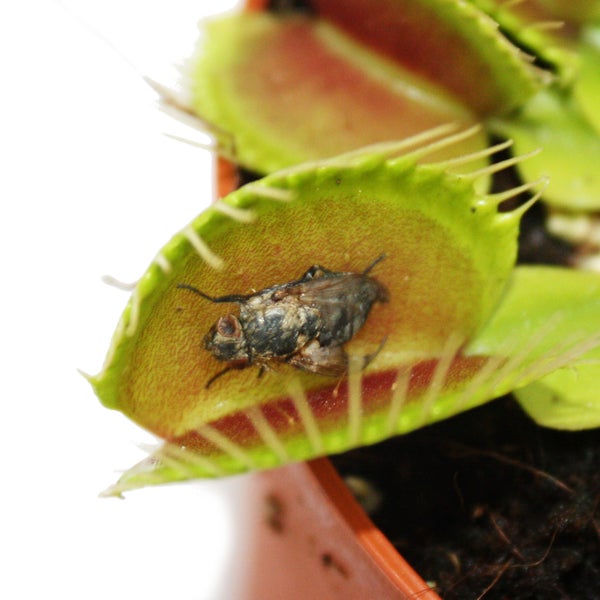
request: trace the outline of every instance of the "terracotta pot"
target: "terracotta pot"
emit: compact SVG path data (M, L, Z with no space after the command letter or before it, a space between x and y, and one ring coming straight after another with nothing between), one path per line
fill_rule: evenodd
M243 600L370 600L407 599L439 600L439 596L424 582L397 552L380 530L376 528L353 497L329 461L323 458L306 463L294 464L276 470L255 474L251 483L247 509L250 520L245 556L246 563L239 597Z

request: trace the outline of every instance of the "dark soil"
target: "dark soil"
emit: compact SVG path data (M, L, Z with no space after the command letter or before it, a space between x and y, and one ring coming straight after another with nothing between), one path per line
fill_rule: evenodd
M554 599L589 600L600 598L600 431L562 432L541 428L533 423L512 399L506 398L411 434L334 457L333 461L343 476L358 476L368 481L382 496L381 505L370 516L408 561L445 599L530 600Z

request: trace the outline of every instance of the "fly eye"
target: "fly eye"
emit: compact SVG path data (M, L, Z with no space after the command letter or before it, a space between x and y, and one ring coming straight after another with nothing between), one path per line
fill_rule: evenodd
M235 316L231 315L227 315L227 316L219 318L216 325L216 329L218 333L222 336L227 337L237 338L241 337L241 328L238 320Z

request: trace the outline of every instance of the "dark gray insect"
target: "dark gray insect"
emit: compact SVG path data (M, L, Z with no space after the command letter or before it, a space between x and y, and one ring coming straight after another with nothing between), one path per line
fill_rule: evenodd
M256 365L260 367L259 376L268 368L277 363L286 363L304 371L338 378L347 372L348 358L343 347L363 326L374 302L388 302L389 294L385 286L368 275L386 255L381 255L361 273L334 272L315 264L298 280L273 286L248 295L228 295L213 297L188 284L178 284L179 288L186 289L214 303L239 303L239 316L228 314L219 318L204 338L204 348L212 353L215 358L228 363L226 368L214 375L206 384L207 389L219 376L233 369L241 369ZM364 369L379 350L373 354L364 357Z

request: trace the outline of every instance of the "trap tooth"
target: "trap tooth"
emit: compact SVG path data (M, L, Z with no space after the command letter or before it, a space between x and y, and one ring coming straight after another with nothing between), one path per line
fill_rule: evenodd
M182 230L182 234L188 241L200 257L214 269L219 270L224 269L224 261L214 252L210 248L200 235L195 231L193 227L189 226ZM223 212L222 209L214 209L218 212ZM231 218L234 218L230 215L225 215Z
M520 185L501 192L495 193L488 195L485 201L488 205L498 206L508 200L516 199L519 195L533 191L538 187L542 186L541 194L547 183L548 179L544 178L537 181ZM537 200L539 192L538 192L535 196Z
M168 260L163 254L159 252L154 258L154 262L164 273L166 275L170 274L172 267L171 263Z
M403 428L399 424L404 408L408 401L408 395L411 373L411 368L408 364L398 367L391 389L391 396L383 430L385 437L390 437Z
M256 214L252 210L246 209L241 209L226 203L219 200L213 204L213 208L217 211L241 223L252 223L256 218Z
M498 162L494 162L480 169L468 173L468 176L474 179L481 177L487 177L506 170L516 165L520 164L529 158L535 157L537 155L542 151L539 147L526 153L516 155Z
M461 155L445 161L439 161L435 164L439 167L447 169L454 166L467 164L478 161L481 159L491 158L495 154L510 147L514 142L511 140L505 140L505 141L469 154Z
M295 377L291 377L286 382L286 392L289 397L291 402L299 417L302 424L302 429L309 443L313 456L319 456L325 454L325 450L318 423L312 411L305 391L299 379Z
M426 390L421 401L423 425L425 425L431 422L435 417L435 403L443 393L445 382L454 361L457 358L460 347L464 344L465 340L462 336L452 333L448 338L437 361Z
M164 135L169 138L177 142L179 142L198 149L204 150L210 152L218 152L219 148L213 143L206 143L169 133L165 133Z
M462 141L472 138L482 131L481 125L478 124L449 135L445 136L438 140L430 142L410 152L407 156L419 160L446 148L458 145ZM471 153L475 155L480 153Z
M502 213L502 215L506 215L506 218L512 218L519 222L527 210L541 198L548 184L549 180L548 178L543 178L539 181L534 182L531 186L532 189L539 185L539 188L535 195L526 202L520 205L511 211L506 213Z
M286 449L284 442L278 436L276 432L271 426L261 411L260 406L254 406L246 409L245 413L253 425L265 446L277 457L279 464L285 464L292 461L292 458Z
M237 470L250 470L258 468L258 464L253 459L251 455L241 446L217 429L209 425L203 425L197 429L194 433L205 439L217 448L220 452L220 454L224 456L235 465L237 465Z
M259 182L254 182L249 184L245 187L245 191L260 197L277 201L286 202L292 201L297 196L292 190L284 188L272 187L263 185Z
M187 480L197 478L200 476L207 477L223 477L228 473L213 461L208 458L195 454L193 461L190 461L190 453L186 449L174 444L167 443L162 445L159 449L150 454L153 460L163 465L174 473L181 473L181 480Z
M362 385L362 357L354 356L350 356L347 380L348 380L348 412L347 416L348 446L353 447L361 445L363 429L363 408Z
M477 211L493 211L497 225L503 225L510 230L519 223L522 217L542 196L548 184L548 178L542 178L540 180L520 185L502 192L490 194L476 200L472 206L472 210ZM536 192L524 202L509 211L498 212L498 207L504 202L517 199L521 195L527 194Z

